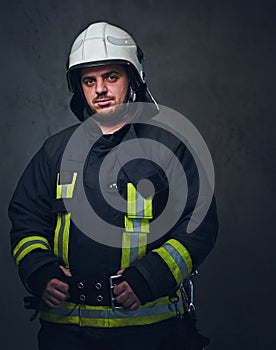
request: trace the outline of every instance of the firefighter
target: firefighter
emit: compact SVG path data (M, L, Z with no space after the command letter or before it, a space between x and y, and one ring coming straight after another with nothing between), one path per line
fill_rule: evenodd
M184 349L189 347L189 334L179 287L202 262L213 248L217 234L217 219L215 203L213 198L202 221L193 232L187 232L187 226L199 197L199 176L196 163L186 145L171 133L144 121L159 113L159 108L147 87L143 66L143 53L129 34L120 28L105 22L98 22L90 25L74 40L69 57L67 75L69 89L73 93L70 106L80 122L48 138L28 165L20 179L9 206L9 215L12 223L11 236L12 253L21 279L28 292L36 298L41 326L38 336L39 350L65 349L70 350L106 349L166 349L177 339L181 341ZM178 217L173 225L160 234L162 230L179 206ZM187 177L176 176L179 162ZM110 204L110 199L117 203L124 203L119 208ZM184 181L187 185L186 195L181 191ZM162 216L165 209L169 214L162 222ZM124 143L130 145L118 151L118 147ZM154 224L158 218L161 223L156 230ZM171 187L177 188L170 196ZM174 176L173 185L169 182Z

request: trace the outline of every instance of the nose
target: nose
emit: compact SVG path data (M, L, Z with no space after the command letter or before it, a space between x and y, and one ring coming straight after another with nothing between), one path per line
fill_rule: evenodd
M105 80L103 79L98 79L96 82L96 93L99 95L105 94L107 91L107 87L105 83Z

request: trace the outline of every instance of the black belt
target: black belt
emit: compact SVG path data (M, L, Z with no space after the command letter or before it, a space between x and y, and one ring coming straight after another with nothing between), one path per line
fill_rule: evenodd
M110 282L110 278L89 280L73 277L67 277L66 281L69 285L69 293L70 297L69 297L68 301L78 304L84 304L94 306L109 306L116 307L119 305L114 305L114 300L112 300L111 289L111 284L114 285L112 276ZM122 280L118 280L117 284Z

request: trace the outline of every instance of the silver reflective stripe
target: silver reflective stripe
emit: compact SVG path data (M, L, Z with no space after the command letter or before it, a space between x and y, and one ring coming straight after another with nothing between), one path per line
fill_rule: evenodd
M127 37L122 39L123 38L118 38L111 36L107 36L107 40L111 43L115 45L122 46L135 46L135 43L131 37Z
M62 186L61 189L62 198L67 198L67 194L68 184L63 184L65 185L60 185Z
M132 219L133 227L133 232L143 232L142 227L142 223L143 223L141 219Z
M130 263L132 263L138 260L139 254L139 233L132 232L130 235Z
M166 304L164 305L159 305L151 307L141 307L134 311L119 309L111 310L113 309L101 310L91 310L87 309L81 310L81 314L80 317L89 318L98 318L115 319L144 317L147 316L158 315L170 312L174 312L175 309L173 304Z
M182 276L188 276L189 274L187 266L185 261L178 251L171 245L169 244L164 244L163 247L172 257L179 268L182 274Z
M144 212L144 199L142 195L136 190L136 217L139 218L143 218L145 217Z

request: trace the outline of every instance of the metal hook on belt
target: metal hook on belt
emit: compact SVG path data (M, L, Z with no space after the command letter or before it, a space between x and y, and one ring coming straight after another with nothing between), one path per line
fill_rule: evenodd
M183 316L180 311L178 306L179 298L179 297L180 296L176 295L172 297L169 297L169 301L173 304L174 304L176 315L177 318L182 318Z

